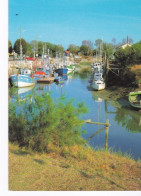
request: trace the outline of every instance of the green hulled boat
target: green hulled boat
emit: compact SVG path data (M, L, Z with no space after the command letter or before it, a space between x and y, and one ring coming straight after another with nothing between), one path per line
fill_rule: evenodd
M132 106L136 108L137 108L141 109L141 91L137 91L139 92L130 92L129 95L129 101L131 105Z

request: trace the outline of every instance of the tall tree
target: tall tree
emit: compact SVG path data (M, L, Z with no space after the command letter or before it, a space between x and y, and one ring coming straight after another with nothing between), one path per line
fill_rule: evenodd
M92 50L93 49L93 45L92 41L88 40L83 40L82 43L82 45L84 45L88 47Z
M85 55L85 56L89 54L89 52L90 48L88 46L84 45L83 44L80 48L80 52L84 55Z
M95 39L95 44L97 48L97 50L100 46L102 42L102 39L97 39L96 41Z
M114 52L114 48L112 44L108 43L103 43L103 55L107 55L106 56L108 59L112 57Z
M116 45L116 38L112 38L112 43L115 48Z
M122 39L122 44L125 44L127 42L125 38Z
M10 40L8 40L8 52L11 53L12 53L12 44Z
M78 54L79 50L80 50L79 46L73 45L75 44L70 44L68 48L69 51L73 54Z
M31 56L33 56L33 53L31 45L27 42L27 48L26 55Z
M19 40L18 38L14 44L14 51L19 54L20 54L20 39ZM23 39L21 39L22 51L23 54L25 54L27 50L27 44L25 40Z

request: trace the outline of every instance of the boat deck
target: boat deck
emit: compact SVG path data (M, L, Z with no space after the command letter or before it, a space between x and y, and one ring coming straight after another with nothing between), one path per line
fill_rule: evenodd
M56 77L44 77L46 78L42 78L36 81L39 83L49 83L54 82L55 78Z

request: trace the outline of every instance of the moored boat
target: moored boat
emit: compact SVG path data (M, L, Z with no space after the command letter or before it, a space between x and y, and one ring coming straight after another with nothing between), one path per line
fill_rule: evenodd
M100 80L94 80L92 84L93 89L96 90L104 90L105 88L105 82L99 79Z
M38 79L50 76L51 72L50 70L43 67L40 67L36 68L36 70L33 75L34 78Z
M68 71L69 70L65 67L61 68L56 69L56 72L60 75L66 75Z
M10 81L12 85L12 86L19 87L26 87L35 85L35 80L31 77L32 73L32 71L30 69L26 68L24 69L19 69L18 73L10 76Z
M136 91L138 92L130 92L129 95L129 101L132 107L141 109L141 91Z
M56 77L49 77L51 76L43 78L37 80L38 83L50 83L54 82L55 78Z
M14 74L16 75L11 75L10 78L12 85L16 87L26 87L35 85L35 83L34 79L27 75L17 74L18 75Z

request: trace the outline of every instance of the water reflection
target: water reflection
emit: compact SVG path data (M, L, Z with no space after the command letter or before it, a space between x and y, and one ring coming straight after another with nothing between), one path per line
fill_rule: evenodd
M98 127L101 126L100 123L109 123L107 112L107 102L100 97L98 97L100 96L96 93L93 94L93 99L96 104L97 104L97 109L96 107L97 113L95 110L95 116L97 115L98 118L97 121L99 124L97 127L96 131L91 135L87 138L88 141L92 139L94 139L94 137L105 131L105 140L104 147L107 151L108 147L108 138L109 130L109 126L105 126L101 128ZM101 111L104 107L104 114L101 112L103 111ZM103 119L103 115L106 117L104 118Z
M117 108L116 110L115 121L119 124L117 125L122 125L120 126L127 128L125 129L131 132L141 132L141 117L138 113L138 112L122 108Z
M33 95L33 92L34 86L31 87L17 88L13 90L15 91L11 92L11 101L22 101L32 99Z
M105 116L107 120L108 116L108 115L112 114L116 114L114 116L114 120L119 124L117 125L122 125L120 126L125 127L127 131L134 132L141 132L141 116L138 111L136 111L128 109L128 107L125 108L121 106L122 107L115 107L116 104L112 101L110 101L104 100L105 112ZM97 102L101 102L102 98L97 95L93 95L93 99ZM108 109L110 107L108 106L113 106L112 111Z

